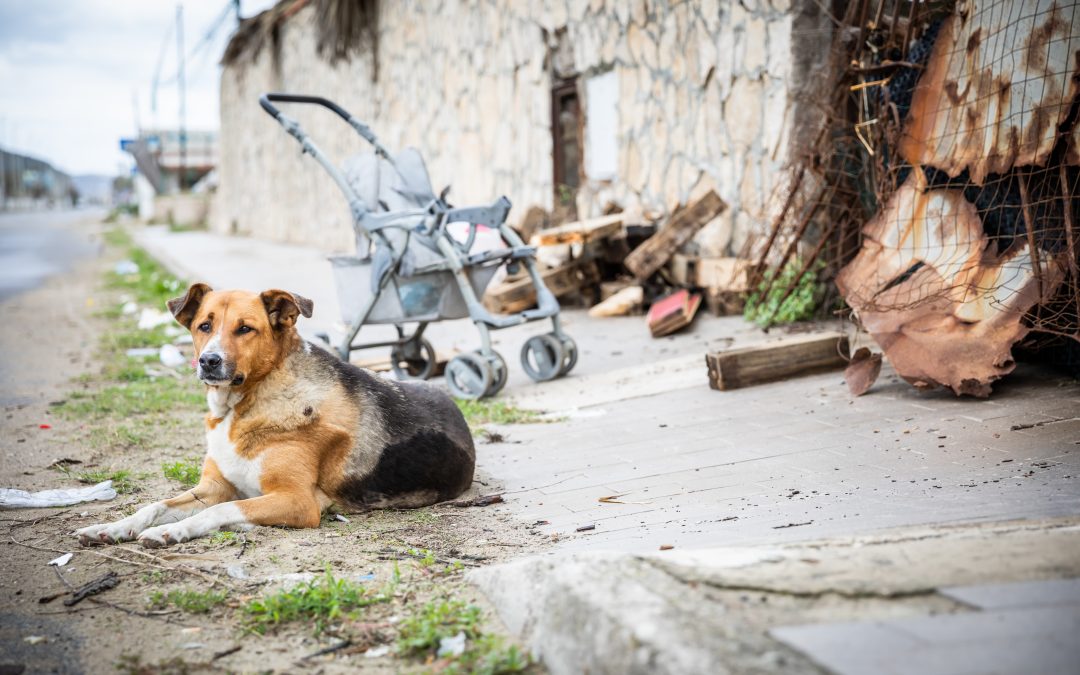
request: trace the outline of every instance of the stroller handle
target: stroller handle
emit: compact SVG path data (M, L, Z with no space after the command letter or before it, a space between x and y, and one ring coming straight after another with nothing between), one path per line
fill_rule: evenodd
M369 126L360 121L339 105L325 98L316 96L280 93L264 93L259 98L260 106L272 117L288 129L289 125L281 112L272 102L313 104L327 108L336 114L352 127L355 131L375 148L376 152L385 158L390 159L388 151L381 145Z

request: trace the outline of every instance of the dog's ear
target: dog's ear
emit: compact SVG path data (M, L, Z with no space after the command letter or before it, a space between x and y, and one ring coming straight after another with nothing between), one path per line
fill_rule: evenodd
M274 289L265 291L260 295L267 313L271 326L275 328L289 327L295 325L298 315L302 315L307 318L312 317L313 302L302 296L282 290Z
M191 285L183 296L168 301L167 306L177 321L186 328L190 328L196 314L204 296L213 290L210 286L204 283L199 282Z

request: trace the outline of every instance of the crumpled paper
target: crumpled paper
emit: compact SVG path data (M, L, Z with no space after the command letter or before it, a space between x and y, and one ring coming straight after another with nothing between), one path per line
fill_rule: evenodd
M82 488L73 488L46 490L32 493L27 491L13 488L0 488L0 508L35 508L65 506L92 501L105 501L113 499L117 496L117 492L113 489L111 480L107 480L95 485Z

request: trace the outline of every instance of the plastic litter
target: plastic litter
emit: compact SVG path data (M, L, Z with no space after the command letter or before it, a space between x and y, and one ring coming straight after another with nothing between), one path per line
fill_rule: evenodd
M367 658L377 658L385 656L390 653L391 649L390 645L382 645L369 649L363 654Z
M174 321L174 317L171 313L149 308L143 308L139 316L137 327L141 330L149 330L161 325L165 325Z
M126 356L135 358L153 356L160 354L158 348L148 347L146 348L135 348L127 349L125 353Z
M437 657L457 656L461 655L465 650L466 636L464 632L459 632L457 635L440 639Z
M176 368L186 363L187 359L174 344L166 344L161 346L159 353L159 358L162 364L171 368Z
M135 314L138 310L138 305L133 301L128 301L121 306L121 310L122 314L126 315L130 315Z
M48 565L52 566L61 567L66 565L73 557L73 553L69 552L62 555L50 561Z
M231 565L226 568L226 572L229 577L242 580L250 578L245 568L241 565Z
M134 262L130 260L124 260L116 263L113 268L115 273L119 275L124 275L137 274L139 271L139 266Z
M27 491L13 488L0 488L0 508L34 508L66 506L91 501L105 501L113 499L118 495L112 487L112 480L107 480L92 486L81 488L73 488L46 490L32 493Z

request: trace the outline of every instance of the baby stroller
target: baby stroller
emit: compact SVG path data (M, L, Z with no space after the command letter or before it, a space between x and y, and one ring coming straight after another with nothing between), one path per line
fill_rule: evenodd
M468 400L493 396L504 387L508 374L506 361L491 347L490 331L542 319L551 319L553 331L527 339L521 350L521 366L533 381L551 380L569 373L577 362L577 344L561 330L558 302L542 281L535 264L535 248L526 246L516 232L504 223L512 203L504 196L487 206L453 208L447 201L448 186L438 196L434 193L421 155L412 147L392 156L367 126L332 101L316 96L271 93L260 96L260 104L328 173L345 195L353 218L357 255L331 257L342 316L350 329L335 351L347 362L354 350L391 346L391 364L398 378L428 379L436 369L435 349L422 335L429 322L470 317L480 333L480 349L457 355L446 364L445 377L452 395ZM374 152L350 159L340 170L309 138L296 121L281 113L274 102L321 105L337 114L374 148ZM479 301L497 269L505 263L512 274L524 266L536 291L538 307L509 315L492 315ZM397 340L358 344L354 342L362 326L372 324L391 324L397 329ZM479 225L496 230L508 247L472 253ZM417 324L412 334L406 332L405 323Z

